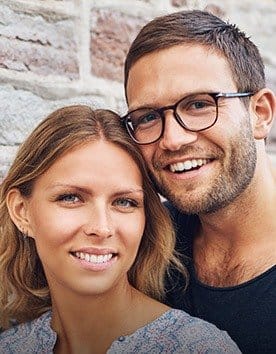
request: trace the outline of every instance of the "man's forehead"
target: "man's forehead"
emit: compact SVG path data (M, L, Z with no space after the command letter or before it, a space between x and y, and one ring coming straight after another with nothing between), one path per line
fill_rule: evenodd
M147 72L147 69L150 70L152 65L157 65L158 63L161 67L163 65L167 66L171 62L177 61L180 63L185 59L191 58L194 63L198 59L201 63L205 58L212 57L217 57L226 60L223 53L214 48L210 46L205 45L196 43L184 43L152 51L143 55L132 64L129 71L129 75L138 67L145 66L144 71ZM151 66L147 66L150 61Z
M233 81L231 71L228 63L223 56L204 46L188 44L190 45L178 45L147 54L139 59L130 69L127 87L127 93L129 108L132 109L146 105L155 106L170 104L187 94L195 92L205 92L228 91L235 90L236 86Z

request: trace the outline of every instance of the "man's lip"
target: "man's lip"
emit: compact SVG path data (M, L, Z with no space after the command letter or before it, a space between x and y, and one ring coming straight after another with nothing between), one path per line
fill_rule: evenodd
M78 252L96 255L116 254L118 254L119 253L115 250L110 248L104 248L104 249L92 247L83 247L81 248L75 249L71 251L70 252L70 253L74 253Z
M160 167L163 169L165 169L169 168L170 165L179 163L183 163L187 161L198 160L207 160L209 162L214 160L214 157L188 157L183 158L179 158L170 160L169 162L167 161L163 163L162 162Z

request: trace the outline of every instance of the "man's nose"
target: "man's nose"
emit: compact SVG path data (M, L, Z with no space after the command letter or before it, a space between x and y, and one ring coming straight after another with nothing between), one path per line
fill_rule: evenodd
M176 151L180 149L184 145L193 143L197 140L198 134L197 132L192 132L187 130L180 125L175 118L172 110L163 113L165 114L164 125L165 123L163 134L159 142L159 146L164 150Z
M113 229L111 217L110 212L107 207L101 206L96 206L98 207L93 207L91 213L88 214L86 223L84 226L84 231L85 235L90 236L95 236L101 238L107 238L112 237L114 232Z

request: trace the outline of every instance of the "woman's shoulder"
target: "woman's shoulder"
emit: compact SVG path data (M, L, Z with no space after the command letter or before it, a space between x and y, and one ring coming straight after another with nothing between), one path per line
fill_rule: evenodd
M50 325L51 317L51 312L49 311L42 315L38 318L32 321L16 325L6 330L0 334L0 353L3 354L26 353L30 353L41 352L42 349L47 348L46 354L47 352L51 353L55 343L56 339L56 335L51 329Z
M172 309L167 311L154 321L132 334L137 338L132 342L136 342L140 349L143 345L148 349L151 345L155 352L178 353L188 352L199 353L231 353L235 354L240 353L239 349L226 332L220 330L215 326L198 318L193 317L183 311Z

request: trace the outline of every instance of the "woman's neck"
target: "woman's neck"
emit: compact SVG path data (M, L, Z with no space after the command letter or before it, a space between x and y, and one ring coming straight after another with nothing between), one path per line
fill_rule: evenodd
M147 297L128 284L118 290L96 296L82 296L74 294L67 294L62 297L53 295L53 310L52 327L57 334L58 338L54 352L58 354L68 353L87 354L85 353L101 354L106 352L114 340L123 335L128 335L134 332L139 328L152 321L166 311L168 308L161 304Z

